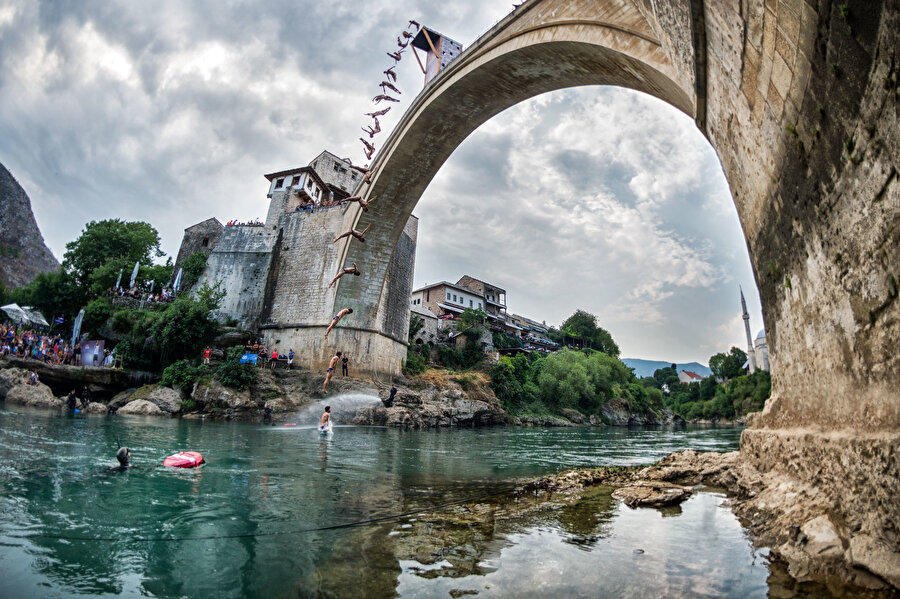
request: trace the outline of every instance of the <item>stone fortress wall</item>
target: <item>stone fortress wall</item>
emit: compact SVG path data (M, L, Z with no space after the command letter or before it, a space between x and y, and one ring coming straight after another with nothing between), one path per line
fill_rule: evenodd
M216 246L223 233L224 227L216 218L210 218L185 229L183 239L173 267L173 281L184 261L193 254L199 251L209 255Z
M352 204L295 211L290 188L272 191L270 209L264 226L232 225L224 227L213 218L186 229L179 256L182 261L206 239L210 253L206 268L198 283L220 284L225 296L217 314L221 321L235 321L239 327L259 332L266 345L283 353L293 348L297 364L314 369L323 368L335 351L342 351L352 356L356 372L400 374L406 353L410 295L414 269L418 218L410 216L394 250L382 258L390 264L378 297L357 297L335 303L338 288L366 277L366 271L360 276L346 275L329 289L328 284L342 267L352 265L346 258L350 244L366 246L354 238L333 243L335 238L352 227L362 229L357 223L361 211L357 204ZM363 174L324 151L309 166L326 170L321 179L346 191L345 185L357 185ZM344 308L352 308L355 313L345 318L326 341L323 336L335 313ZM363 325L357 315L378 311L382 317L375 328Z
M258 325L271 261L272 251L278 238L278 231L266 227L248 226L227 226L209 256L206 268L198 281L197 286L206 283L213 285L220 284L225 294L217 315L224 321L234 319L241 328L254 329Z

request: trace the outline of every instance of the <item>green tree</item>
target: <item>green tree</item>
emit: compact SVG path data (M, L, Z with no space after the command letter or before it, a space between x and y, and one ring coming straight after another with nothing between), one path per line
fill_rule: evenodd
M108 299L100 297L93 300L85 306L85 313L82 325L82 331L87 334L96 333L98 329L102 327L113 314L113 309Z
M460 320L457 323L457 330L461 333L476 339L480 338L483 333L486 329L485 324L488 315L480 308L465 308L460 316Z
M196 357L204 346L211 342L220 330L218 324L212 317L210 304L205 301L187 296L181 296L162 313L149 332L158 349L161 363L165 365L181 359Z
M571 342L578 347L594 349L618 358L620 350L609 332L598 326L596 316L580 309L564 321L558 330L551 328L549 336L555 342L567 345Z
M49 319L59 316L66 316L69 323L86 302L89 296L83 288L75 282L65 270L60 269L51 272L40 273L27 285L13 290L10 294L10 300L22 305L31 306L37 308Z
M93 284L91 274L112 259L133 265L136 261L149 267L153 260L163 255L160 249L160 238L155 228L144 222L128 222L116 219L92 221L86 225L78 239L67 244L62 266L80 286L89 287Z
M739 376L743 373L743 365L747 360L747 353L736 347L732 347L728 353L718 353L710 357L709 364L715 378L723 380L727 380Z
M425 325L423 317L421 315L413 313L410 318L409 328L408 335L408 340L412 342Z

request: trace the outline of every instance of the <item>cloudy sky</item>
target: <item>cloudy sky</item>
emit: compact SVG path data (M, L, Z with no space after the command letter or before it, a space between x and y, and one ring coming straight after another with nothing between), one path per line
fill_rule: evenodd
M364 163L357 138L383 70L392 62L383 55L411 18L468 45L512 8L509 0L314 2L308 0L224 1L0 0L0 160L26 189L47 244L58 258L89 221L114 217L151 222L161 233L164 252L176 254L183 228L206 218L264 218L267 207L265 173L308 163L322 148ZM592 87L553 92L517 105L482 126L457 149L428 188L415 212L420 222L415 286L469 274L507 288L508 310L557 325L577 308L592 311L620 344L623 357L706 362L711 354L744 344L737 285L746 291L754 334L762 325L759 301L737 215L716 155L688 117L654 98L618 88ZM403 101L383 124L391 125L422 86L422 75L408 53L398 68Z

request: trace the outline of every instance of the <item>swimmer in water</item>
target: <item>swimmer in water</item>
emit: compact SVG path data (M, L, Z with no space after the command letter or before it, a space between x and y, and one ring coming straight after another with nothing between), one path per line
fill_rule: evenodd
M320 423L319 428L320 431L325 430L327 426L330 422L330 416L331 406L325 406L324 411L320 419Z
M116 457L119 463L119 469L126 469L130 467L130 450L126 447L121 447L117 450Z

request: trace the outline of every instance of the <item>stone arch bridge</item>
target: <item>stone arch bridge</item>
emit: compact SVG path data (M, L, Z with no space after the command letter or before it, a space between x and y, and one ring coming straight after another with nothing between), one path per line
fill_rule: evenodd
M344 263L356 262L367 276L342 278L323 309L322 326L338 308L354 307L356 329L337 330L332 343L315 345L322 361L339 346L359 348L357 364L381 374L396 374L405 355L409 295L388 284L393 252L416 203L438 169L466 136L496 113L537 94L572 86L617 85L652 94L691 116L719 155L742 225L763 304L773 375L773 397L743 436L742 451L762 467L788 472L802 480L856 480L873 493L836 500L846 510L871 509L899 522L898 441L900 437L900 303L897 299L900 274L900 128L899 124L900 4L897 0L859 0L840 4L825 0L528 0L478 39L421 91L375 158L373 181L360 192L381 198L369 212L354 214L359 228L372 225L365 244L353 242L339 248ZM891 540L900 547L895 528Z

